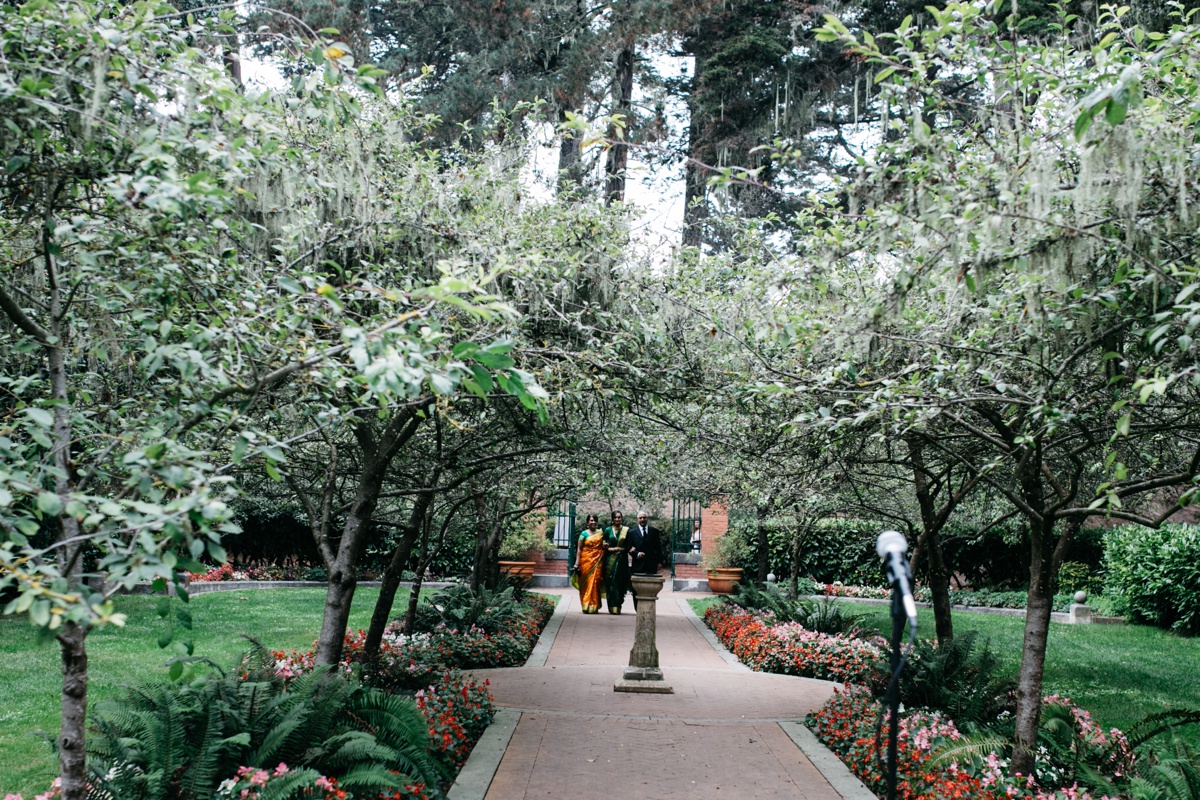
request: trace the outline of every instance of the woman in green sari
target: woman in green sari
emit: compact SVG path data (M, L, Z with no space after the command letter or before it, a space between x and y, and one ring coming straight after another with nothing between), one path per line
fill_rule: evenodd
M579 591L583 614L594 614L599 612L604 578L603 566L606 554L604 532L598 526L598 518L593 514L589 514L586 519L586 529L579 534L572 583Z
M605 560L605 578L606 598L609 614L620 614L625 596L631 585L628 550L626 539L629 528L623 525L623 513L617 510L612 517L612 524L605 532L606 555Z

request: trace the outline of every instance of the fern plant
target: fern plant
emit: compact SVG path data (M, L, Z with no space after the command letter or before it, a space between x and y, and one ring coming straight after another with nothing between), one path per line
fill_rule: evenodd
M1145 760L1158 762L1143 769L1140 775L1132 779L1129 793L1132 800L1200 800L1200 753L1185 741L1174 738L1168 755L1148 754Z
M88 740L89 769L99 797L117 800L211 800L224 780L232 778L240 766L271 767L283 763L337 778L342 786L374 792L419 782L435 788L444 773L430 754L427 722L411 700L364 687L330 669L319 669L286 684L272 674L269 654L257 647L231 675L208 670L183 677L180 681L158 680L128 688L122 696L100 703L93 716L93 731Z
M757 613L769 613L777 622L800 622L801 610L800 604L788 597L777 585L770 583L758 586L747 581L739 583L732 594L725 598L725 601Z
M490 590L484 587L474 590L468 584L453 584L442 589L433 595L429 603L419 606L415 626L417 631L432 631L439 625L459 630L467 630L474 626L488 633L498 633L523 612L512 585L498 590Z
M1014 709L1015 678L1000 673L999 661L986 639L980 645L978 631L968 631L952 639L936 642L919 640L900 681L900 696L906 707L917 707L944 712L962 728L969 730L993 723Z

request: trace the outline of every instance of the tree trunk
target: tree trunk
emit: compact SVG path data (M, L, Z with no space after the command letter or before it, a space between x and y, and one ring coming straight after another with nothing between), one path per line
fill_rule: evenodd
M67 622L58 636L63 679L61 694L61 725L58 740L61 788L63 800L86 800L86 741L87 694L89 675L85 642L88 630L77 623ZM55 466L55 491L65 508L69 502L74 489L74 467L71 460L73 433L66 353L71 329L63 322L66 314L51 237L54 227L52 215L47 215L43 243L43 252L49 292L49 331L54 340L45 346L52 394L55 401L52 427L54 448L52 454ZM83 550L78 519L65 511L58 516L61 547L58 554L60 571L69 585L82 583L83 574Z
M694 73L687 103L689 114L688 151L685 166L685 193L683 245L699 248L703 244L704 232L704 223L708 216L706 201L707 176L700 164L704 156L702 143L704 120L699 97L705 62L702 53L696 53Z
M1016 725L1012 768L1014 773L1033 775L1037 734L1040 718L1044 666L1052 604L1050 558L1048 543L1053 524L1052 520L1038 523L1031 521L1031 537L1030 583L1028 588L1022 657L1018 675L1015 720Z
M86 629L75 623L65 623L63 632L57 637L60 644L63 681L61 696L61 730L58 740L62 797L74 800L83 800L87 797L85 740L88 684L88 658L85 645Z
M383 635L390 618L396 595L401 584L404 567L411 555L417 532L411 526L406 526L400 540L392 552L388 567L381 578L380 593L373 611L364 646L364 656L368 659L378 656Z
M371 659L378 656L384 631L390 619L396 595L402 581L402 574L422 529L422 523L434 498L433 492L427 491L418 496L402 534L390 557L389 564L381 579L380 593L373 611L364 646L364 657ZM436 484L438 471L432 483Z
M581 142L576 132L570 131L563 133L559 151L557 189L560 194L578 190L582 185L583 179L581 155ZM560 112L559 122L566 122L565 109Z
M789 587L788 591L790 598L794 601L798 600L799 594L799 588L800 556L806 532L807 525L800 525L794 533L789 554Z
M769 549L770 545L768 532L765 520L774 508L770 505L756 507L756 539L757 543L756 578L759 583L765 584L770 570L770 554Z
M1054 534L1055 520L1051 517L1036 525L1031 519L1030 581L1027 600L1022 659L1018 675L1017 700L1015 716L1016 726L1012 771L1024 775L1033 774L1042 699L1044 669L1053 602L1053 586L1068 542L1081 525L1083 520L1069 519L1061 536L1055 541Z
M920 542L928 565L926 570L934 613L936 636L942 642L953 638L953 628L949 590L949 574L945 564L940 543L940 531L953 506L948 506L943 513L938 513L923 456L923 444L919 436L911 436L906 439L913 470L913 484L921 515L923 531ZM949 485L943 488L949 494ZM914 553L914 571L917 559Z
M388 466L399 450L415 432L421 420L413 412L395 413L377 442L373 438L366 422L355 427L355 436L363 453L363 463L354 500L347 517L334 561L330 564L325 608L315 656L316 665L337 665L341 659L351 606L357 583L357 568L365 549L369 526L379 498Z
M953 638L952 607L949 590L950 576L945 564L940 543L940 525L926 532L926 538L928 567L926 573L928 577L935 622L935 633L940 642Z
M429 539L429 526L425 524L421 540L417 568L410 592L410 596L405 615L405 631L411 634L415 631L416 615L425 571L428 565L427 555Z
M623 115L624 131L615 125L610 126L609 135L611 143L606 162L606 179L605 204L610 205L615 202L623 202L625 198L626 180L628 161L628 146L626 142L632 121L632 100L635 54L633 42L629 42L618 54L616 64L614 112Z

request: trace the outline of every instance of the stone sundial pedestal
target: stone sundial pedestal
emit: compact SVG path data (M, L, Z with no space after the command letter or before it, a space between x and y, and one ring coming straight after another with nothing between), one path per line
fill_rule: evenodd
M636 693L673 693L673 687L666 683L659 665L659 655L656 645L656 599L665 584L662 575L644 575L634 574L631 579L637 603L635 640L624 676L614 684L614 691Z

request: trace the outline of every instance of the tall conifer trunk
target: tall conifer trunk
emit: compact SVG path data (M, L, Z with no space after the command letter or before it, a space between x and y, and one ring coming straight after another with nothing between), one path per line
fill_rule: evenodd
M625 198L628 161L628 149L627 138L630 132L629 127L632 122L632 102L635 56L634 43L630 40L617 56L614 86L614 112L623 116L624 132L615 125L610 126L609 137L612 143L608 152L606 163L606 183L605 200L606 206L615 202L623 202Z
M703 54L697 51L694 55L695 64L687 104L689 112L688 151L685 166L684 226L682 242L684 246L699 247L703 244L704 223L708 215L706 201L707 176L700 164L703 160L703 113L699 97L702 85L705 62Z

